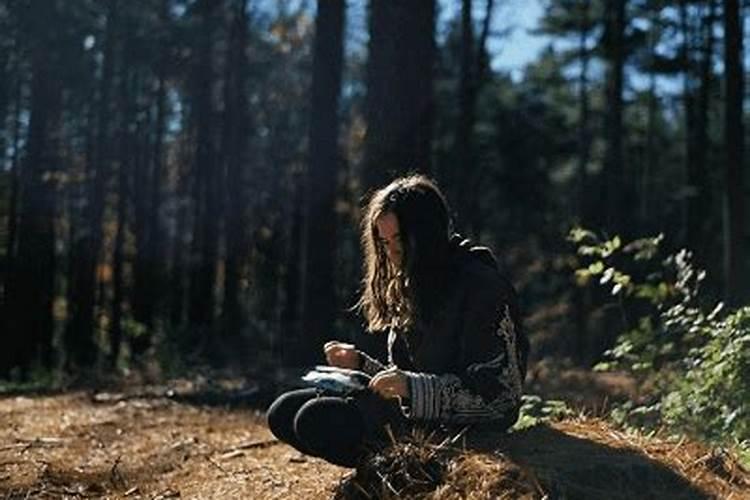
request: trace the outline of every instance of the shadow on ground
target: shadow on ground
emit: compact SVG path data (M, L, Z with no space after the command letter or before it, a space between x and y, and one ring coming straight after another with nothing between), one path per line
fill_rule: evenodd
M355 473L341 483L335 496L336 500L374 498L423 498L427 495L434 499L477 498L478 494L483 498L611 499L698 499L740 497L750 491L750 474L733 463L718 461L700 445L669 442L626 435L611 428L601 421L581 419L549 425L540 425L510 434L484 431L470 431L452 446L444 446L446 440L417 438L407 443L400 443L370 457Z
M505 457L527 472L528 476L535 475L542 489L550 498L611 499L650 499L680 498L691 499L712 498L676 471L662 463L647 456L642 450L623 448L575 436L549 426L538 426L494 440L488 437L474 438L473 448L477 451Z

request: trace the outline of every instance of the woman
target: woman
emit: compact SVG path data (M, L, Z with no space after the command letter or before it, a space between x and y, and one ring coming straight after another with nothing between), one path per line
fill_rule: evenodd
M276 436L306 454L318 456L338 465L354 467L367 450L386 444L388 434L397 435L417 425L486 424L498 430L510 427L517 418L529 344L522 332L516 295L511 284L499 271L493 254L486 248L472 246L453 233L447 202L436 184L420 174L395 180L373 194L362 222L364 269L363 291L358 304L370 333L388 332L388 365L382 363L350 344L334 341L324 346L327 362L332 366L361 370L372 376L368 390L351 397L331 396L311 388L284 393L268 410L268 426Z

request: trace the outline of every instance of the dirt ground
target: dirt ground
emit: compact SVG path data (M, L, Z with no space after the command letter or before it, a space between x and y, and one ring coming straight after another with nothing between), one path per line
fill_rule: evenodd
M351 471L301 454L273 438L264 424L262 410L283 387L271 385L265 392L249 378L214 378L210 376L151 385L137 383L118 385L118 390L70 390L59 393L0 394L0 499L118 498L129 499L207 498L238 499L328 499L343 484L355 484L362 491L369 486L382 487L383 472L374 469L372 484L366 485L367 475L353 476ZM579 416L548 426L540 426L508 435L481 434L473 450L446 458L447 472L434 498L458 499L496 497L542 498L557 491L579 492L565 498L750 498L750 472L740 467L731 457L683 440L667 441L651 437L626 435L600 420ZM570 389L592 393L580 402L591 408L603 408L600 399L629 393L632 389L620 379L591 379L571 371L552 372L542 367L530 376L530 387L550 385L543 380L562 380L560 391L550 390L548 394L568 399ZM399 465L385 484L396 484L406 458L396 454ZM663 485L668 495L652 496L654 484ZM600 495L604 491L621 491L621 496ZM519 484L531 493L520 496ZM433 457L432 448L422 447Z
M180 402L168 397L139 396L78 391L59 395L29 396L6 396L0 399L0 498L102 498L155 499L178 498L314 499L329 497L333 486L349 471L300 454L274 439L264 425L260 411L243 408L230 409Z

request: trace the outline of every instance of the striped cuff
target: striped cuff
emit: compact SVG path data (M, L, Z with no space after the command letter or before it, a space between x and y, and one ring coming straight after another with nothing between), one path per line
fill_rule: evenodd
M361 350L357 350L360 358L360 370L371 376L387 368L381 363L377 360L368 355Z
M440 401L438 387L438 376L429 374L403 371L408 380L410 396L408 412L404 412L406 416L411 419L430 420L436 419L440 414Z

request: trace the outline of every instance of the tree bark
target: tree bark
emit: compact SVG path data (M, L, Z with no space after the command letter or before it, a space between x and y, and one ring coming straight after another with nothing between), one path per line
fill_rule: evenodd
M61 130L62 90L58 82L61 60L58 48L58 32L41 21L55 15L58 4L37 1L30 4L29 33L35 42L31 49L32 80L31 89L31 109L22 182L22 198L20 202L20 216L24 223L18 227L18 250L8 284L8 306L4 331L6 341L0 361L0 376L7 376L12 368L17 367L25 379L33 361L38 358L44 366L51 367L53 359L52 339L54 326L53 309L55 274L55 259L56 173L59 167Z
M302 282L303 288L303 360L311 362L319 360L325 340L332 338L336 309L334 263L337 249L335 205L340 158L338 145L339 119L338 108L342 76L343 42L345 0L318 0L313 59L313 69L309 139L310 148L304 195L306 208L304 218Z
M170 303L169 312L170 323L175 327L182 326L185 320L186 290L186 278L187 274L186 255L189 250L189 225L191 173L189 165L190 159L184 150L188 148L189 141L185 140L185 144L181 145L178 165L176 195L177 200L176 227L175 235L172 244L172 263L169 280L169 299Z
M97 354L94 339L94 323L96 303L97 268L102 248L103 232L103 217L105 205L106 188L110 172L110 117L111 113L110 98L113 76L113 61L118 2L114 0L109 5L106 22L104 47L102 63L102 76L99 83L97 111L97 129L92 160L87 166L86 180L89 184L87 193L87 203L83 222L84 226L76 236L73 253L74 262L71 283L71 316L65 331L65 345L67 352L67 368L90 367L95 363Z
M365 113L367 124L363 179L365 191L382 185L394 176L416 171L431 173L431 145L434 116L434 100L432 87L435 57L435 0L418 0L413 2L400 2L378 1L370 3L370 36L368 48L367 79L367 93L365 105Z
M21 167L19 150L21 146L21 114L23 102L22 92L24 84L23 74L19 58L17 53L11 73L16 75L14 80L13 99L12 144L12 154L10 160L10 171L11 179L7 233L7 243L5 253L5 266L3 270L3 295L0 299L0 312L5 309L7 298L7 289L16 252L19 204L21 184ZM16 35L15 42L17 51L18 36Z
M693 138L689 141L693 146L688 162L688 183L691 187L693 192L689 200L687 234L688 247L692 248L702 265L707 256L709 239L707 233L710 220L711 194L708 178L707 154L710 149L708 132L710 95L713 73L712 69L713 61L714 39L713 32L715 17L715 0L707 0L708 6L708 11L702 18L701 57L698 77L700 81L694 107Z
M120 354L123 336L122 325L124 302L126 296L124 276L124 247L128 216L127 215L128 200L130 196L130 163L129 156L130 152L127 128L127 122L122 121L120 135L121 140L118 179L117 226L114 244L113 269L112 327L110 331L109 348L109 362L112 367L116 367ZM120 102L126 102L123 98Z
M14 77L17 73L12 66L16 57L14 53L13 47L7 48L3 47L0 51L0 171L5 171L7 162L6 155L7 151L6 132L7 116ZM4 17L0 17L0 29L9 29L8 23ZM0 281L0 288L2 285L2 281ZM6 11L5 16L9 15Z
M302 264L303 238L305 211L303 191L305 187L302 177L303 173L295 173L291 178L292 189L291 198L293 202L287 213L289 232L285 253L287 263L284 278L284 295L285 299L281 316L282 328L285 334L274 346L274 354L277 354L284 364L291 365L297 364L301 358L299 354L305 330L302 324L303 295L302 286Z
M628 210L629 189L628 180L624 175L623 154L623 90L625 55L626 0L613 0L606 4L606 51L608 64L606 74L606 94L607 110L605 118L606 146L604 165L605 184L603 205L606 209L605 227L623 235L626 231L625 222Z
M248 148L248 140L251 132L247 98L245 89L247 78L246 70L248 63L245 53L245 47L247 42L248 16L244 0L235 1L228 48L228 67L225 81L224 148L226 171L226 180L227 206L225 211L226 243L225 276L222 312L225 336L236 336L243 321L243 313L240 301L242 289L243 266L248 247L246 207L247 201L246 171L249 159Z
M472 212L473 205L472 201L476 198L471 190L477 167L473 139L473 130L476 119L475 111L477 88L476 73L477 67L474 48L475 44L472 15L473 4L472 0L461 0L461 59L458 92L459 113L457 123L455 139L455 162L450 177L450 185L456 187L456 202L459 215L461 220L465 221L464 230L471 232L471 223L477 215Z
M212 97L214 81L214 69L213 64L215 25L215 10L217 3L212 0L201 0L196 8L200 17L200 27L197 65L195 69L195 98L196 112L194 116L194 122L197 129L195 159L196 183L194 187L195 218L194 223L190 277L190 299L189 318L191 323L197 326L210 326L214 320L215 299L216 269L218 258L219 215L217 191L220 179L217 171L216 154L214 140L215 129Z
M726 184L725 207L725 261L726 299L729 304L739 304L744 297L745 268L744 239L745 224L744 219L745 202L743 189L744 147L743 100L744 81L743 72L743 31L740 1L736 0L723 0L724 12L724 49L725 89L724 132L726 155L725 180Z
M585 203L589 183L587 169L590 157L591 132L590 127L590 110L588 84L589 53L587 45L590 33L590 0L580 0L580 6L579 21L580 25L578 54L581 67L578 82L578 99L579 109L578 132L578 164L577 169L578 183L576 195L576 214L582 221L588 221L590 217L590 211Z
M167 84L168 47L167 32L169 28L169 7L166 1L162 0L159 9L159 43L155 78L156 90L151 107L153 111L153 144L143 148L144 154L138 165L139 179L136 183L141 188L135 197L136 214L135 233L137 250L134 267L134 283L132 297L133 319L145 326L143 334L129 340L133 355L139 357L151 346L156 317L162 309L166 264L165 228L161 224L161 212L163 193L162 185L164 180L164 142L166 130L167 112L166 92Z
M590 127L590 112L588 82L589 53L587 45L590 33L590 0L579 0L579 38L578 55L581 67L578 80L578 100L579 108L578 131L578 154L576 198L575 215L586 224L591 220L591 210L586 202L590 183L587 168L590 157L591 134ZM587 361L589 356L588 341L589 337L586 306L589 301L590 290L577 286L573 291L574 318L576 322L575 349L576 360L582 367Z

